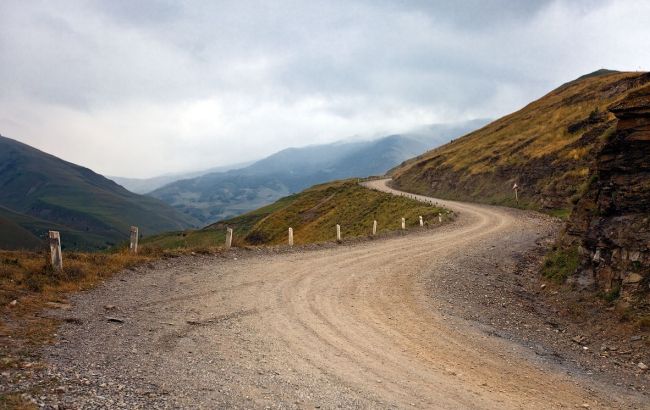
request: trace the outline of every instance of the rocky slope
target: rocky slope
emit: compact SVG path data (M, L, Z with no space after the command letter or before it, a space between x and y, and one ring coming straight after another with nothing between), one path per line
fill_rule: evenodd
M641 310L650 310L650 101L650 86L645 86L609 108L618 120L616 131L607 141L597 157L587 190L576 206L568 223L566 233L562 241L565 251L569 251L574 247L579 255L579 273L571 279L583 287L599 289L614 297L620 294L622 302Z
M590 167L604 143L615 130L616 119L606 108L650 81L650 74L634 72L623 73L603 70L596 72L565 84L529 105L476 131L406 162L392 171L395 187L405 190L444 198L475 201L544 210L567 215L580 197L588 180ZM519 186L520 202L516 203L512 188L515 183Z

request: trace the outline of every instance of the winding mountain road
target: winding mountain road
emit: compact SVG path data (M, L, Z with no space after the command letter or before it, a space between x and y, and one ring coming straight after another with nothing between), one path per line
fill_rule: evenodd
M489 251L495 258L507 258L514 250L524 251L535 241L545 222L524 212L473 204L437 201L459 214L455 223L411 234L341 246L246 256L236 252L229 258L195 256L174 262L163 261L113 279L94 290L75 297L71 314L79 320L62 327L59 342L47 350L47 357L69 388L61 397L63 404L91 407L294 408L445 408L449 409L594 408L641 408L642 402L615 389L569 374L564 368L534 354L529 348L495 336L477 323L445 314L436 306L449 295L436 294L431 283L461 276L467 271L475 272L485 261L476 253ZM384 180L366 183L367 187L393 193ZM107 322L106 315L124 319L124 323Z

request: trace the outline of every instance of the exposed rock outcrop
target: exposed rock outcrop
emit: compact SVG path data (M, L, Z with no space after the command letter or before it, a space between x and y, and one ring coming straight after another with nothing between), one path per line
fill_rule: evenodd
M577 274L571 279L579 283L605 292L618 293L626 300L634 300L639 307L649 307L650 285L650 86L645 86L609 108L618 120L616 131L605 144L597 156L587 190L576 206L568 223L564 242L565 246L579 246L580 266Z

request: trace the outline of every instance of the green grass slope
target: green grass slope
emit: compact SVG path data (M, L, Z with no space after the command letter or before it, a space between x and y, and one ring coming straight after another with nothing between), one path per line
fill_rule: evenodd
M235 242L240 245L273 245L287 243L288 227L294 228L294 241L295 245L331 241L336 239L336 224L340 224L343 239L371 235L373 219L378 221L378 233L400 230L402 217L406 218L407 227L419 226L419 216L423 216L427 225L438 223L437 215L442 212L445 218L449 216L446 210L409 199L367 189L358 185L356 179L332 182L315 186L300 193L283 198L272 204L238 217L216 223L201 230L167 233L145 239L141 245L165 249L221 246L225 240L226 227L233 227Z
M64 235L61 242L69 247L82 249L103 248L128 238L129 225L138 225L142 233L146 235L165 231L183 229L191 226L191 221L169 206L156 199L131 193L112 181L86 168L70 163L8 138L0 136L0 205L14 212L11 220L40 239L53 225L75 234L74 242ZM2 241L11 245L11 236L4 236ZM16 215L24 216L17 219Z
M650 81L650 74L634 72L630 73L600 70L567 83L516 112L499 119L476 131L406 162L391 171L396 188L446 198L524 207L564 214L568 213L586 185L590 167L597 153L614 130L616 119L605 108ZM512 187L515 182L520 188L520 203L516 204Z
M20 216L5 208L0 207L0 249L27 249L31 250L43 248L45 244L44 240L37 237L31 232L20 225L17 221Z
M0 230L0 249L7 250L38 250L47 248L47 237L48 231L52 230L59 231L62 237L62 248L65 250L92 249L94 244L105 244L106 238L98 233L75 229L53 222L18 213L0 206L0 220L6 223L5 228ZM30 239L28 243L20 237L25 237L25 231L29 234ZM21 233L14 227L18 226ZM120 241L125 240L121 236Z

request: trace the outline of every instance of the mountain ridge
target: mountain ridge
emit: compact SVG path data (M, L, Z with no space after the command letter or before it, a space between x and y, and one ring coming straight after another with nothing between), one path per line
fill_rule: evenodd
M112 180L133 193L142 194L146 194L170 183L181 180L188 179L215 172L225 172L229 170L242 168L254 163L249 161L247 162L239 163L228 165L218 166L202 170L186 172L174 173L160 175L148 178L138 178L111 176L106 175L107 178Z

